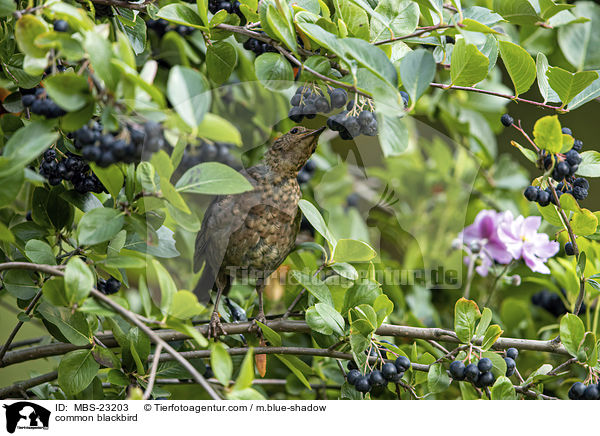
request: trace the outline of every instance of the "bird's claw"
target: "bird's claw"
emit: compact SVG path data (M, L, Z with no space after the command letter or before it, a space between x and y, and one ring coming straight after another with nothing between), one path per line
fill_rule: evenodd
M225 335L226 333L222 326L219 315L216 311L211 315L211 319L209 323L208 328L207 336L216 340L220 335Z

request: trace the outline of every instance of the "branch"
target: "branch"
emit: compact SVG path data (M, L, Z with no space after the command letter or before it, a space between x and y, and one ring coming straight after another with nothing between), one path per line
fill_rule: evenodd
M530 100L515 96L507 94L503 94L498 92L481 89L473 87L469 87L443 84L432 82L430 86L443 89L445 90L450 89L481 93L484 94L498 97L512 100L519 103L524 103L548 109L552 109L564 113L569 112L568 110L562 109L560 107L547 104Z
M118 7L126 9L137 10L141 11L146 10L147 5L151 4L155 2L155 0L147 0L141 3L133 3L123 0L91 0L93 3L98 4ZM76 0L82 3L88 3L84 0Z
M325 349L321 349L298 347L253 347L254 354L281 354L327 357L346 360L353 360L354 358L352 354ZM211 354L211 350L197 350L179 353L183 356L189 359L208 358ZM230 355L244 355L248 352L249 348L245 347L239 348L230 348L226 350ZM429 365L412 363L412 368L418 371L429 372ZM173 361L173 356L167 354L160 355L160 361ZM375 363L379 358L371 355L369 362ZM153 354L148 358L154 358ZM390 362L393 360L385 359Z
M423 328L383 324L375 333L382 336L389 336L413 339L435 340L450 343L460 343L453 331L436 328ZM7 352L2 366L7 366L25 361L59 355L78 349L90 348L92 345L80 346L63 343L56 343ZM552 340L548 341L511 338L499 338L491 348L502 350L512 347L522 350L545 352L564 355L569 355L566 349L559 343ZM311 328L303 321L277 319L266 322L267 326L277 332L311 334ZM228 335L244 334L253 326L252 322L222 324ZM187 339L191 337L173 330L152 331L154 335L167 342ZM99 335L99 337L107 347L119 347L112 335ZM207 325L197 326L198 331L207 335ZM480 345L482 341L476 341L475 345Z
M58 374L56 370L51 372L37 377L15 383L7 387L0 388L0 399L4 399L8 397L12 394L25 391L31 388L47 382L49 382L57 378Z

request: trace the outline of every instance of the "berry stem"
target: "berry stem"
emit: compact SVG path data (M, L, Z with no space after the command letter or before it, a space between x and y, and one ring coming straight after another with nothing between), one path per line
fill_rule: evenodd
M485 94L512 100L520 103L524 103L548 109L552 109L566 114L570 110L561 109L560 107L551 105L526 99L512 95L500 93L493 91L481 89L473 87L458 86L454 85L448 85L439 83L431 82L430 86L447 90L447 89L451 89L460 90Z

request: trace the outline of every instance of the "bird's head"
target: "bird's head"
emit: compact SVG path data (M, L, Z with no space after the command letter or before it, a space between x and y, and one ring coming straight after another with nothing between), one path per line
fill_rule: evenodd
M276 139L266 152L265 157L265 161L268 166L277 171L288 173L297 173L306 163L316 149L319 136L325 130L325 126L319 129L308 129L302 126L295 126L290 131Z

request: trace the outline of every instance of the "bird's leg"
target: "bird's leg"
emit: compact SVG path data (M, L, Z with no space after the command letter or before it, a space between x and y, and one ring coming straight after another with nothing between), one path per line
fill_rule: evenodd
M211 337L215 339L221 334L225 335L226 333L223 328L220 320L220 316L218 311L218 307L221 295L224 289L223 284L218 278L216 282L217 288L217 293L211 318L208 327L208 337Z
M256 289L258 296L258 304L259 306L257 315L254 320L249 330L255 329L262 337L262 330L258 327L257 321L263 324L266 324L266 318L264 313L263 300L263 292L265 285L264 281L262 279L258 279L256 285Z

